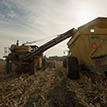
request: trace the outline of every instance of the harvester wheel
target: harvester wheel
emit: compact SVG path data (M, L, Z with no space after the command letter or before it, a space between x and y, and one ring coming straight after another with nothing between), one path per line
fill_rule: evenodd
M67 68L67 61L66 57L63 61L63 67L66 68Z
M12 62L9 60L7 60L6 63L6 72L8 73L12 72Z
M68 78L73 79L79 79L80 77L79 73L80 71L80 65L79 67L78 59L76 57L70 56L68 58L68 68L67 66L68 70Z
M36 74L35 73L36 69L36 65L35 62L32 62L30 66L30 75Z
M46 58L43 58L42 63L42 70L45 70L47 67L47 63Z

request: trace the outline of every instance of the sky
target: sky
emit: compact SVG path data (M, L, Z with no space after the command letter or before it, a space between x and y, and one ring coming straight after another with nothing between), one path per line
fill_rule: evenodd
M57 35L63 33L68 30L73 28L77 28L82 25L98 17L106 17L107 15L107 8L106 3L107 5L107 0L0 0L0 58L2 58L4 54L4 47L10 47L12 43L13 45L18 40L20 40L20 44L25 42L28 41L41 40L44 38L49 38L42 41L35 43L39 46L51 39ZM44 53L48 56L60 56L64 55L64 50L68 50L67 45L69 38L61 43L55 46L48 50Z

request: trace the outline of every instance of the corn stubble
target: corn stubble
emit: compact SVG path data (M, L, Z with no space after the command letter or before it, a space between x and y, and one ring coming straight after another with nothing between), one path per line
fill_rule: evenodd
M61 64L56 62L56 63L55 67L48 67L46 70L42 71L38 71L33 75L24 74L20 75L7 74L7 76L1 69L0 74L0 107L106 107L107 105L107 80L105 79L104 81L103 76L103 75L99 73L87 72L85 71L80 73L81 78L79 79L81 80L71 80L66 76L67 74L66 69L64 69L61 65Z

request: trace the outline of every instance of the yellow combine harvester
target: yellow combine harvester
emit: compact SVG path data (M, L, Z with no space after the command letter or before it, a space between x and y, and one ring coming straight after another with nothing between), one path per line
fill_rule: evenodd
M100 71L98 72L104 71L106 75L107 69L107 18L98 18L78 28L77 32L73 35L72 34L72 39L70 39L68 43L68 47L70 50L71 54L68 58L68 72L69 72L68 76L73 79L79 78L79 75L80 67L86 70Z
M22 70L26 68L30 73L34 73L35 69L39 69L43 67L43 52L57 44L66 39L70 37L73 37L69 40L68 45L68 47L70 51L69 57L68 55L65 65L66 65L68 72L68 77L72 79L78 79L79 77L80 68L88 70L103 71L104 71L106 75L107 67L107 18L98 18L80 27L76 30L77 29L72 29L64 33L59 35L59 36L52 40L39 47L35 46L18 45L18 42L16 45L12 45L10 49L11 51L7 58L7 70L8 72L11 67L10 65L11 63L17 66L15 67ZM26 69L25 71L27 71Z
M43 52L57 44L68 38L72 36L76 31L75 29L72 29L64 33L59 35L55 38L50 41L39 47L35 46L29 46L25 44L19 45L18 40L16 44L11 45L10 49L11 53L7 56L6 61L7 62L6 66L6 70L7 72L11 72L14 69L18 71L19 72L24 72L22 71L26 72L25 71L30 73L33 74L34 72L35 71L42 68L44 65Z

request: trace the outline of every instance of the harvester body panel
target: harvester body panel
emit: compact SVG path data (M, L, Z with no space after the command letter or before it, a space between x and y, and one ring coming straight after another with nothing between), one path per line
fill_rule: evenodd
M78 28L78 32L73 36L72 35L72 39L68 42L68 46L72 54L72 56L73 56L77 57L80 64L82 65L86 65L87 67L94 68L99 68L97 69L101 68L105 70L107 70L107 18L98 18Z

